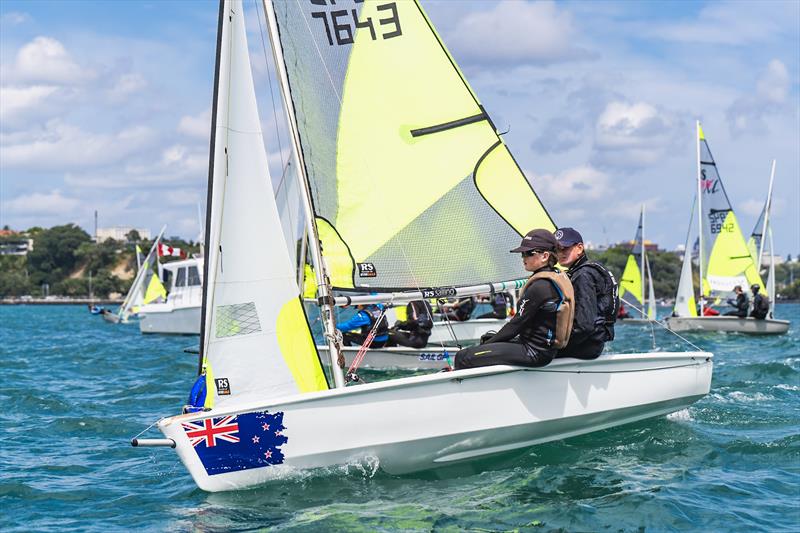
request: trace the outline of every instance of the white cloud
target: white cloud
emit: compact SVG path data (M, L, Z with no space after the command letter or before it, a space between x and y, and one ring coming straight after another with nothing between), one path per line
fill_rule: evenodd
M763 134L767 128L765 119L770 116L785 113L798 113L788 98L791 82L787 68L784 63L777 59L772 59L767 65L756 82L755 92L742 96L734 101L726 111L726 116L731 133L736 136L746 133L758 133Z
M13 214L26 216L35 215L51 215L55 213L62 215L67 215L74 212L81 203L79 199L64 196L59 190L48 193L35 193L19 196L13 199L3 203L3 211Z
M208 109L197 115L189 115L181 117L178 127L178 132L191 137L208 140L210 136L211 120L211 113L210 109Z
M18 50L15 62L10 70L10 79L16 82L47 83L70 85L85 83L94 79L95 74L92 70L83 68L74 61L61 42L49 37L39 36Z
M43 85L36 85L28 87L0 87L0 118L3 122L10 121L14 121L17 117L24 116L26 113L41 107L45 100L59 90L57 86Z
M134 126L112 134L89 133L56 119L48 121L44 129L35 133L32 137L23 142L0 145L0 153L4 168L23 168L27 170L58 170L99 167L119 162L130 155L140 151L154 140L154 132L143 126Z
M23 24L32 20L29 14L22 12L9 12L0 16L0 24L6 24L14 26Z
M554 2L548 1L532 3L504 0L494 5L492 10L471 12L464 16L449 34L447 40L448 45L462 54L467 60L489 65L504 64L547 64L589 58L590 54L574 45L575 33L571 13L558 8Z
M532 142L531 147L539 153L560 153L565 152L579 145L583 138L583 122L575 119L558 117L550 119L540 131L538 137Z
M609 191L609 180L607 174L588 165L572 168L556 175L551 174L535 175L531 181L537 193L541 195L546 205L550 202L559 203L567 201L575 202L589 200L596 200L606 195ZM576 208L575 203L571 207Z
M592 159L597 165L624 168L635 168L654 164L662 158L675 141L673 121L666 113L645 102L631 103L615 101L609 103L599 117L595 126L594 154Z
M132 95L141 91L147 86L147 82L141 74L135 73L126 73L119 76L119 77L109 91L110 98L114 101L123 101Z

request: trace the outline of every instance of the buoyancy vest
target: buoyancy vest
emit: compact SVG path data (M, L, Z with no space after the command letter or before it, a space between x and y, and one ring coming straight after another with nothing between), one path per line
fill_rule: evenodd
M376 306L370 306L363 309L364 312L368 315L370 322L366 325L361 327L361 334L367 336L372 329L379 318L381 318L375 333L375 339L380 339L387 336L389 328L387 319L385 315L381 316L382 310Z
M564 272L546 270L537 272L529 278L522 290L522 294L524 294L529 285L538 279L546 279L551 282L559 296L560 300L557 305L556 312L556 324L555 339L552 346L557 349L562 349L567 345L572 331L575 311L574 289L570 280Z

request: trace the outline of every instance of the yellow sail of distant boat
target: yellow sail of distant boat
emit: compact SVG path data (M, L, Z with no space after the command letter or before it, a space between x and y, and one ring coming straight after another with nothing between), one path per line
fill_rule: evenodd
M148 304L153 302L166 300L167 292L158 276L154 274L151 277L147 287L143 301L144 304Z
M701 224L702 230L701 245L702 263L704 267L702 273L702 294L706 296L718 296L729 293L737 284L743 287L755 284L764 287L750 248L745 241L739 224L726 193L716 165L701 127L698 127L699 159L700 172L699 179L699 188L701 196Z

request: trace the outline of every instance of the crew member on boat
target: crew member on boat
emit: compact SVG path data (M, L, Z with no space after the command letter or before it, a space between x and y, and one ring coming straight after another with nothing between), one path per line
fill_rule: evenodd
M556 354L558 307L565 301L564 294L572 295L572 285L565 275L556 271L556 241L551 232L544 229L535 229L527 234L518 248L513 249L510 253L521 253L525 270L534 274L526 285L520 298L517 311L513 318L492 336L485 335L481 344L460 350L455 357L455 368L460 369L505 364L533 367L540 367L549 364Z
M383 312L382 306L375 304L358 305L356 314L348 320L338 324L338 329L342 332L343 342L345 346L359 346L363 345L373 327L378 323L374 337L370 346L376 348L380 348L385 346L389 338L388 331L388 322Z
M441 313L443 318L455 321L468 321L476 305L474 297L470 296L468 297L463 297L452 303L446 303L441 306Z
M427 345L432 329L433 324L432 317L432 309L428 301L422 300L416 300L408 303L406 307L406 320L398 320L388 332L389 338L386 346L402 346L414 348L423 348Z
M508 307L509 297L507 293L499 292L489 297L489 301L492 307L492 312L486 313L477 317L479 319L505 319L508 315Z
M751 285L751 289L753 296L753 308L750 314L751 317L758 319L764 319L767 317L769 310L769 301L764 295L760 294L760 286L756 284Z
M553 232L558 244L558 263L567 268L567 274L573 284L575 295L575 316L573 329L568 345L558 353L558 357L572 357L582 359L595 359L603 352L605 342L614 340L614 324L618 316L620 306L616 281L611 273L599 263L589 260L586 254L582 235L572 227L565 227Z
M748 313L749 305L749 300L747 296L740 285L736 285L733 289L736 295L736 299L734 300L730 298L727 301L728 305L734 307L734 309L725 313L725 316L736 316L742 318L746 318Z

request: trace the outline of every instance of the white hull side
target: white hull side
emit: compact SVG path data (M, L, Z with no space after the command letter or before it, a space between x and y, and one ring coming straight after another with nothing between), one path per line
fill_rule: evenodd
M157 424L165 436L175 441L179 456L201 489L209 491L232 490L256 485L291 474L296 469L326 467L376 459L382 471L395 475L430 469L604 429L680 410L694 403L709 392L713 368L712 355L704 352L647 354L617 354L590 361L560 359L541 369L499 366L412 377L302 395L231 410L182 415L164 419ZM180 422L267 410L271 413L283 413L283 433L289 440L282 446L283 464L208 475Z
M648 325L655 322L648 319L638 318L631 318L629 319L618 319L615 324L615 326L624 325Z
M449 347L432 346L419 349L404 347L377 348L369 349L359 367L374 370L399 369L412 370L429 369L441 370L447 366L447 356L452 364L456 355L458 347ZM342 351L345 357L347 367L351 364L358 352L359 347L344 347ZM317 345L321 359L325 365L329 360L327 346Z
M750 334L783 334L787 332L789 327L790 321L770 319L759 320L752 318L744 318L724 316L716 317L669 317L665 319L665 323L670 330L677 332L707 331L712 332L734 332Z
M434 322L431 335L428 341L429 345L439 345L454 346L459 342L463 344L470 344L477 343L480 339L482 335L490 331L498 331L506 324L507 320L495 319L474 319L461 322L457 321L450 321L449 323L458 341L454 340L449 328L447 322Z
M140 314L139 326L142 333L149 334L200 335L201 308L198 305L194 307L182 307L175 309L168 309L155 311L151 310L142 310Z

